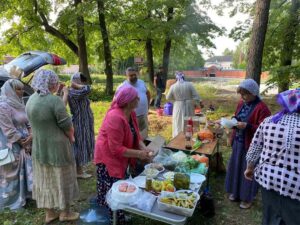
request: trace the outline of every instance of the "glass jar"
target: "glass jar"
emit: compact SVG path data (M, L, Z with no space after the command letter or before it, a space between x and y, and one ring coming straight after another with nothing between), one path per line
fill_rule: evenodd
M188 190L190 186L190 178L189 174L183 173L175 173L174 178L174 185L176 189L176 190L180 190L183 189Z
M150 176L146 176L145 190L147 191L151 191L152 189L152 177Z

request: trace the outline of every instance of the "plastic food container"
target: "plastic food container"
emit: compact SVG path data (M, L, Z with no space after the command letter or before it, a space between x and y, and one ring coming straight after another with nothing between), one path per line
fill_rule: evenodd
M163 172L165 170L164 166L160 163L152 163L145 165L144 168L147 169L151 168L156 169L160 172L159 173Z
M174 192L176 193L166 192L161 192L161 194L158 198L158 208L161 210L173 213L180 215L191 217L193 214L196 207L197 203L200 198L199 194L190 190L182 190L178 191ZM184 207L182 206L178 206L170 204L163 202L163 199L166 197L181 199L183 202L185 198L189 198L187 197L185 197L185 193L189 193L193 195L194 197L194 202L193 200L191 204L194 206L191 208Z

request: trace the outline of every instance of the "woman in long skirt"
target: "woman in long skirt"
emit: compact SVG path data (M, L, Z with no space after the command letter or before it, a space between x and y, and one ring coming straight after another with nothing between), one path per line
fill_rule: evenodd
M251 207L251 205L258 191L258 184L254 181L245 180L244 173L247 166L246 163L246 155L252 139L257 128L262 121L271 114L265 103L259 98L259 87L253 79L246 79L241 82L237 90L237 92L241 95L241 99L236 109L235 116L238 122L233 132L232 153L228 166L225 184L227 193L229 193L229 200L233 201L240 200L240 208L246 209Z
M86 85L86 79L82 73L79 72L74 74L71 78L71 88L69 91L68 100L70 108L72 115L72 120L74 128L75 134L75 142L72 147L75 156L77 171L77 178L88 178L92 176L83 170L83 166L87 165L92 159L94 151L94 145L95 141L94 132L94 120L92 111L90 107L90 102L88 96L91 91L91 87L88 85Z

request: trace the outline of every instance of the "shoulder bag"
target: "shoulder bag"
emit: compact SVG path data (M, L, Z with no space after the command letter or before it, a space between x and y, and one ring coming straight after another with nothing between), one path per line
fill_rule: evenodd
M1 149L0 152L0 166L1 166L11 163L15 161L15 158L12 150L8 148L4 148L6 149Z

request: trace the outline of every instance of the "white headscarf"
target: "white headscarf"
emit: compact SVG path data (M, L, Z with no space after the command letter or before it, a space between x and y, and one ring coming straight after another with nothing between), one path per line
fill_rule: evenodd
M16 88L19 87L23 88L24 86L22 82L16 79L8 79L1 88L1 91L0 102L5 102L11 106L17 109L21 109L25 110L25 106L22 98L19 97L16 93Z
M77 84L82 84L80 76L82 74L79 72L74 73L71 77L71 82L73 82Z
M259 87L255 80L251 79L246 79L242 81L239 85L239 87L243 88L250 92L252 95L260 97L259 94Z
M34 90L40 94L38 95L44 96L50 94L51 94L49 87L58 83L59 79L57 75L54 71L41 69L36 72L31 85Z
M184 82L184 77L185 77L184 73L180 72L181 71L176 71L175 74L177 82L181 82L180 83Z

